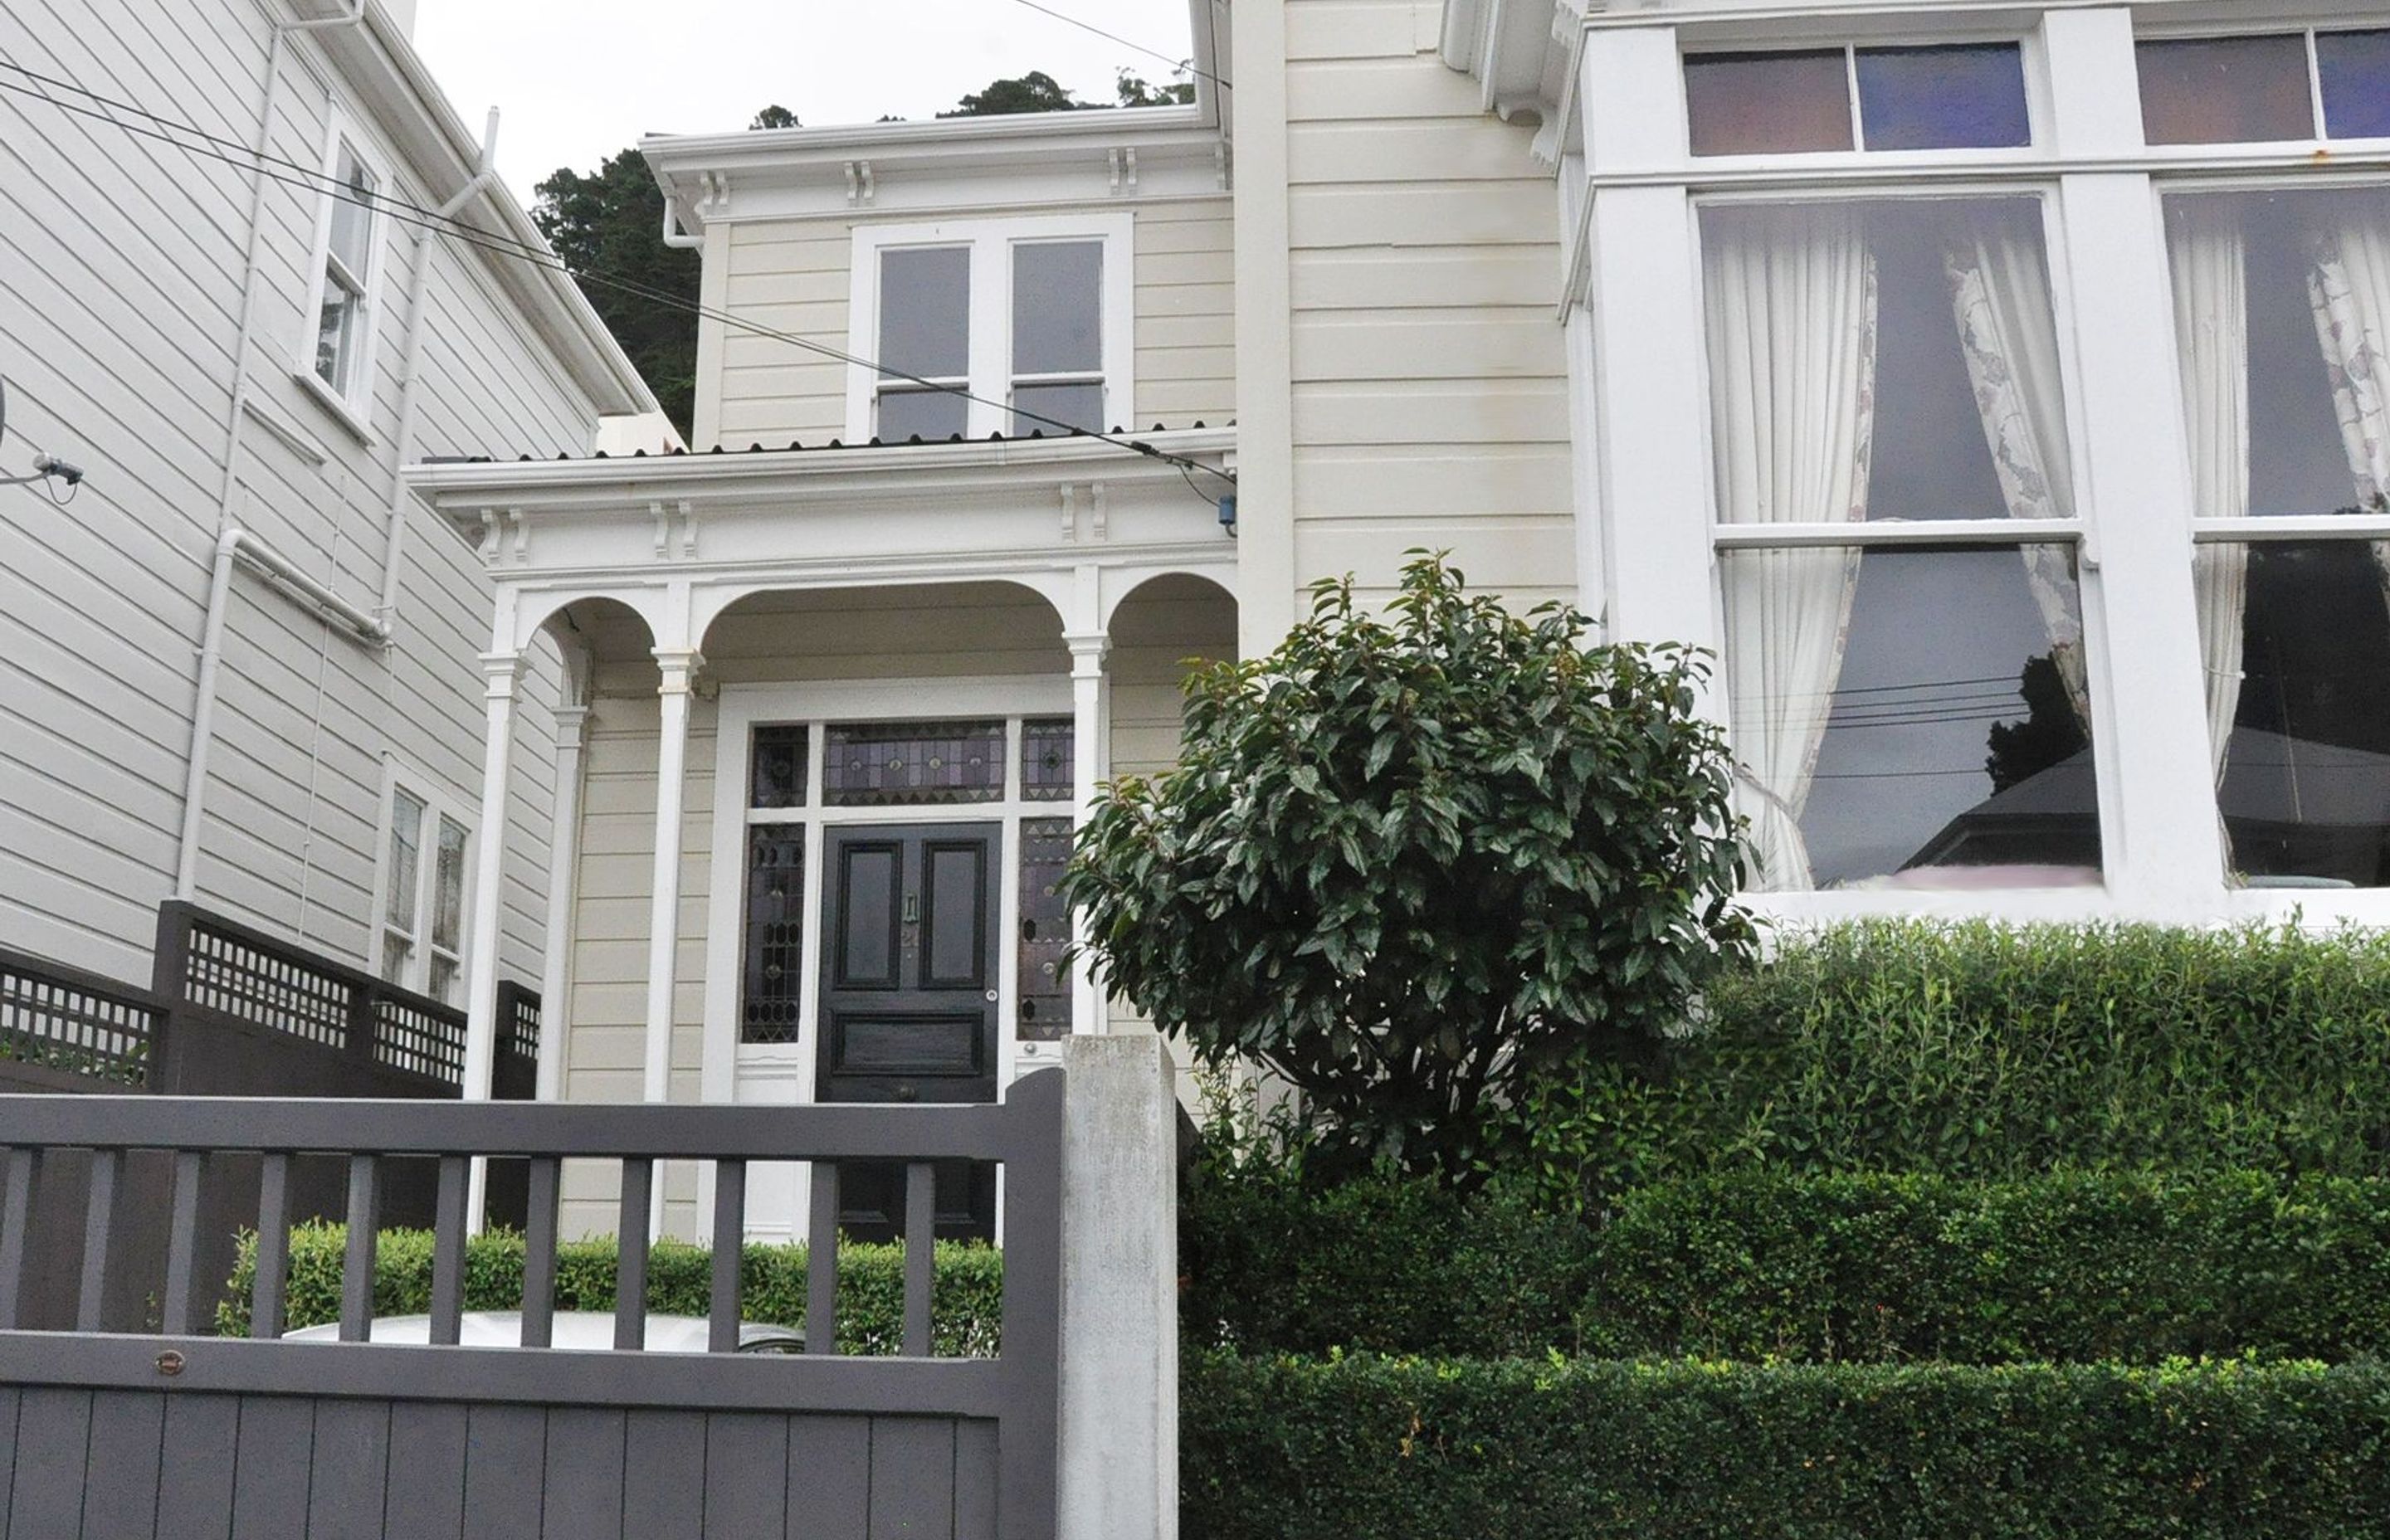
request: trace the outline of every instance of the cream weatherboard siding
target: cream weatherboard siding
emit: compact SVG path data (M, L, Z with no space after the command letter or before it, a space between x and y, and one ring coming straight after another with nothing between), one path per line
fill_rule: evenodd
M1576 595L1567 370L1556 305L1561 280L1553 187L1528 156L1534 129L1502 123L1485 112L1475 82L1445 67L1435 53L1442 6L1410 0L1286 0L1282 55L1249 70L1246 30L1239 32L1242 118L1269 138L1262 159L1285 155L1283 250L1262 230L1243 257L1245 270L1265 274L1244 302L1267 307L1283 289L1288 378L1249 378L1248 391L1280 391L1292 450L1281 494L1291 507L1290 575L1294 585L1351 571L1373 590L1388 584L1407 547L1449 548L1471 580L1522 605ZM1269 578L1285 555L1248 565L1251 575ZM1244 197L1275 199L1279 189L1249 181ZM1247 429L1277 414L1256 406L1244 412ZM1283 140L1273 122L1282 71ZM1278 317L1256 312L1247 324L1268 328ZM1267 27L1253 27L1253 44L1268 47ZM1266 470L1256 501L1273 502ZM1256 441L1248 464L1267 456Z
M1223 423L1234 413L1233 235L1228 199L1157 200L1133 206L1136 305L1133 360L1137 426ZM716 223L707 233L706 300L759 327L868 356L873 340L849 336L854 222L835 220ZM707 318L700 323L700 379L695 433L698 445L781 447L794 440L810 445L846 436L847 366L787 340Z
M224 514L359 607L380 602L409 322L423 327L414 456L585 452L597 410L473 251L379 221L372 371L359 433L293 378L314 319L307 311L320 204L314 192L274 180L263 184L248 348L242 349L242 294L254 185L247 173L13 91L0 96L0 373L10 388L0 473L21 472L35 445L82 464L90 479L66 509L29 489L0 489L0 943L121 978L147 980L156 905L173 892L202 626L216 530ZM483 712L476 655L489 644L490 589L473 549L409 495L392 649L358 644L244 570L232 579L196 883L199 901L353 963L370 962L386 760L467 816L478 816ZM31 0L0 12L0 55L239 143L257 143L273 7L200 0ZM518 725L500 974L536 984L544 939L558 659L546 648L533 661ZM334 112L403 199L436 204L448 191L424 186L316 40L294 34L282 56L266 148L300 165L322 165ZM406 314L418 253L428 263L422 317ZM235 411L234 380L245 355L251 406Z

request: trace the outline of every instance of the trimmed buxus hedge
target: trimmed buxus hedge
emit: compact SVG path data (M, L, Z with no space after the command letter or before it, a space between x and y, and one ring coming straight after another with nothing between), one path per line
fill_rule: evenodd
M1181 1396L1183 1529L1206 1540L2374 1540L2390 1532L2390 1371L2378 1365L2178 1365L2163 1367L1732 1366L1690 1363L1243 1359L1211 1354L1187 1362Z
M1313 1195L1279 1177L1211 1180L1191 1191L1184 1219L1191 1282L1182 1311L1190 1343L1258 1353L1348 1351L1538 1359L1550 1350L1594 1355L1870 1361L2156 1361L2201 1354L2325 1360L2390 1355L2390 1181L2281 1177L2261 1173L2073 1173L2007 1183L1968 1183L1930 1176L1802 1175L1761 1171L1664 1183L1629 1194L1603 1229L1539 1216L1497 1198L1457 1199L1420 1184L1356 1182Z
M1001 1331L1001 1253L981 1243L938 1242L932 1296L934 1352L943 1356L982 1356L996 1354ZM902 1338L903 1247L846 1243L840 1247L837 1312L841 1347L844 1353L893 1354ZM339 1319L346 1230L341 1224L311 1224L293 1227L289 1261L287 1323L292 1329ZM805 1317L807 1248L750 1244L742 1252L742 1314L747 1320L802 1326ZM433 1236L429 1230L390 1229L377 1237L375 1304L376 1315L425 1314L430 1308ZM515 1310L522 1304L525 1242L519 1233L493 1230L468 1242L465 1305L468 1310ZM647 1304L651 1313L704 1316L711 1296L711 1251L667 1238L651 1248ZM612 1311L618 1251L611 1238L559 1244L555 1307L559 1310ZM255 1236L245 1234L215 1321L222 1335L246 1335L255 1264Z

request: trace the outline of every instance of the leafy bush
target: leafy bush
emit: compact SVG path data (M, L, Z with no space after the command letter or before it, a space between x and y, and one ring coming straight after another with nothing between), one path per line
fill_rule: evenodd
M1284 1174L1208 1174L1190 1187L1182 1211L1183 1326L1191 1345L1317 1354L1335 1350L1463 1356L1539 1356L1551 1350L1607 1355L1884 1361L2154 1361L2202 1354L2339 1360L2390 1354L2390 1181L2280 1177L2267 1174L2061 1174L2011 1184L1972 1184L1934 1177L1755 1172L1695 1178L1638 1190L1602 1229L1544 1216L1501 1193L1463 1200L1421 1181L1353 1182L1313 1195Z
M934 1352L944 1356L988 1356L997 1351L1001 1320L1001 1256L979 1243L939 1242L936 1249L932 1298ZM842 1352L893 1355L902 1339L903 1250L899 1245L841 1244L836 1315ZM287 1315L291 1329L335 1321L340 1312L347 1230L339 1224L307 1224L291 1231ZM802 1327L805 1319L807 1248L749 1244L742 1249L742 1314L746 1319ZM429 1230L390 1229L377 1237L374 1308L377 1315L424 1314L430 1307L434 1236ZM468 1310L519 1310L523 1301L524 1238L518 1233L495 1230L470 1238L467 1245L465 1305ZM646 1304L651 1313L704 1316L711 1300L711 1251L667 1238L651 1247ZM559 1244L555 1308L611 1312L615 1303L617 1245L611 1238ZM257 1238L246 1234L215 1320L220 1334L246 1335Z
M2373 1540L2390 1528L2390 1371L2380 1366L2180 1364L2153 1367L1638 1365L1610 1362L1256 1361L1213 1354L1189 1359L1182 1378L1182 1528L1207 1540L2108 1540L2193 1536L2213 1540Z
M1722 734L1693 709L1706 662L1675 647L1582 647L1586 618L1554 605L1515 617L1434 557L1409 563L1382 621L1358 604L1350 580L1315 586L1313 613L1269 656L1201 668L1189 678L1178 768L1157 778L1115 782L1083 831L1062 891L1088 917L1092 952L1107 982L1212 1064L1257 1059L1301 1090L1327 1127L1377 1156L1466 1177L1496 1117L1533 1075L1577 1063L1587 1052L1656 1039L1720 960L1747 951L1753 929L1728 903L1741 871L1728 800L1730 760Z
M2251 1168L2353 1175L2390 1174L2390 932L2350 930L2313 936L2292 928L2191 930L2125 926L2007 926L1874 922L1789 941L1771 961L1725 970L1711 981L1698 1024L1679 1039L1665 1074L1606 1066L1538 1086L1519 1118L1532 1157L1519 1165L1548 1204L1600 1206L1611 1193L1675 1174L1757 1165L1805 1171L1883 1169L2005 1179L2065 1167Z

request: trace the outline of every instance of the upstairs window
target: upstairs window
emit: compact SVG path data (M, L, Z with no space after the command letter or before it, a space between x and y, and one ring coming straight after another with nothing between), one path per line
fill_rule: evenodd
M2143 40L2137 48L2146 140L2152 145L2267 143L2390 137L2390 30L2330 32L2309 31L2214 38Z
M1696 156L2021 148L2032 143L2031 123L2020 46L2012 42L1971 45L1697 54L1685 60L1690 148Z
M858 365L849 400L854 436L901 442L1104 430L1129 422L1129 221L1120 215L1086 219L1024 220L976 225L867 228L857 232L854 351L879 367Z
M369 370L377 294L379 221L374 206L382 180L353 139L336 130L326 166L333 190L326 194L320 218L309 316L308 342L301 359L301 375L350 414L353 425L362 421L369 393Z

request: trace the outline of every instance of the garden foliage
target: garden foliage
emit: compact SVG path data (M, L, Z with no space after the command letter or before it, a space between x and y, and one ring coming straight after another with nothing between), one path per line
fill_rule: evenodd
M1728 800L1730 763L1722 734L1694 710L1706 662L1679 647L1584 646L1585 617L1555 605L1516 617L1436 558L1409 564L1381 617L1362 606L1349 580L1316 586L1312 614L1269 656L1199 668L1189 681L1178 768L1157 778L1115 782L1083 832L1063 892L1088 918L1092 950L1106 982L1211 1064L1256 1059L1302 1090L1326 1129L1377 1156L1463 1177L1487 1154L1486 1136L1533 1079L1660 1036L1718 964L1749 948L1750 924L1728 902L1740 874Z
M2390 1526L2390 1370L2380 1365L1908 1366L1242 1358L1209 1354L1188 1364L1182 1394L1182 1527L1206 1540L2377 1540Z
M977 1243L938 1242L932 1294L934 1352L946 1356L987 1356L998 1349L1001 1316L1001 1258L995 1250ZM841 1351L850 1354L895 1354L902 1340L903 1254L902 1246L845 1243L840 1247L837 1315ZM287 1323L293 1329L339 1319L347 1229L339 1224L307 1224L291 1231ZM803 1328L806 1316L806 1247L749 1244L742 1251L742 1314L745 1319ZM374 1309L377 1315L426 1314L430 1308L434 1236L428 1230L385 1229L377 1238ZM495 1230L471 1238L467 1245L465 1309L513 1311L522 1305L525 1243L520 1233ZM711 1251L665 1238L650 1251L647 1303L650 1313L705 1316L711 1299ZM558 1310L612 1311L618 1251L611 1238L559 1244L555 1306ZM255 1235L244 1235L216 1319L219 1334L246 1335L255 1264Z
M2348 1175L2390 1174L2390 932L2306 933L2294 928L2191 930L2127 926L1995 926L1877 922L1789 941L1771 961L1726 969L1710 982L1698 1020L1677 1038L1666 1072L1612 1064L1539 1084L1521 1106L1520 1131L1532 1154L1515 1166L1546 1202L1567 1208L1665 1176L1719 1169L1895 1170L2005 1179L2068 1167L2243 1168Z

